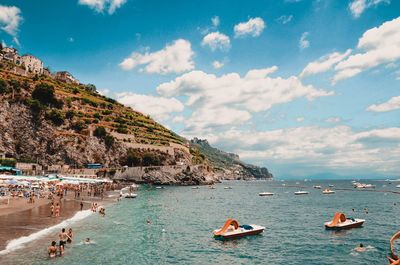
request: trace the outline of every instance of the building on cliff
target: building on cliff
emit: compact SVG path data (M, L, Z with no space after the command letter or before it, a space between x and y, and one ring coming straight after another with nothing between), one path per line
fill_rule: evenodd
M25 68L28 73L38 74L39 75L43 74L43 70L44 70L43 66L43 62L41 60L34 56L29 54L26 54L21 57L22 64L26 67Z
M55 79L62 82L70 84L80 84L80 81L73 76L73 75L66 71L60 71L55 74Z

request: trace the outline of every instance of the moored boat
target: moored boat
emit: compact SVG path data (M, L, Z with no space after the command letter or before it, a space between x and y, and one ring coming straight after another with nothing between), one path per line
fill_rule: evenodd
M321 189L322 187L318 185L312 187L316 189Z
M228 186L229 187L224 187L224 189L232 189L232 187Z
M324 224L326 229L332 229L337 230L355 228L361 227L364 223L365 221L364 219L346 218L346 217L343 213L337 212L334 216L332 220L333 221L325 222Z
M326 189L321 192L324 194L334 194L335 192L335 191L328 189Z
M249 225L239 225L237 221L234 219L227 219L227 220L221 229L217 229L213 231L214 236L216 239L220 239L224 240L229 239L234 239L241 238L246 236L257 235L261 233L265 230L265 227L258 225L253 224Z
M126 194L125 194L124 198L136 198L137 196L137 194L133 193L128 193Z
M275 193L267 192L262 192L258 194L260 195L258 196L273 196L274 194Z
M310 193L306 191L305 191L298 191L293 194L298 195L306 195Z

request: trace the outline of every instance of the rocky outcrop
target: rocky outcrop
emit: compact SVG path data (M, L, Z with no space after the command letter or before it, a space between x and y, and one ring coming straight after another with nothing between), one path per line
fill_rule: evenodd
M171 166L149 167L135 167L125 168L116 172L115 175L114 180L119 181L141 183L151 183L157 185L208 185L219 181L221 176L204 166L200 165L194 166Z

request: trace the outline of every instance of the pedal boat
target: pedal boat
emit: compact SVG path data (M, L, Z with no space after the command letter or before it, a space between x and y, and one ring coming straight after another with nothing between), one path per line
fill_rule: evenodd
M335 191L328 189L326 189L321 192L324 194L335 194Z
M329 222L325 222L324 224L326 229L331 230L340 230L345 229L358 228L362 226L366 220L362 219L346 218L346 217L343 213L337 212L334 216L333 220Z
M213 231L214 237L216 239L223 240L236 239L248 236L257 235L261 233L265 230L265 227L253 224L249 225L243 225L239 226L238 222L234 219L227 219L227 220L221 229L217 229Z
M274 194L275 193L266 192L262 192L258 194L260 195L258 196L273 196Z

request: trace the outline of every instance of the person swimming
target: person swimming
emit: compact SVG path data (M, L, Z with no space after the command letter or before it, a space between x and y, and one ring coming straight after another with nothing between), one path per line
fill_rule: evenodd
M354 249L354 251L359 252L364 252L366 249L362 243L360 243L360 245Z
M92 244L96 243L89 238L86 238L83 242L83 244L90 245L88 244Z
M57 253L57 250L56 241L52 241L51 246L48 247L48 254L49 258L55 258Z

